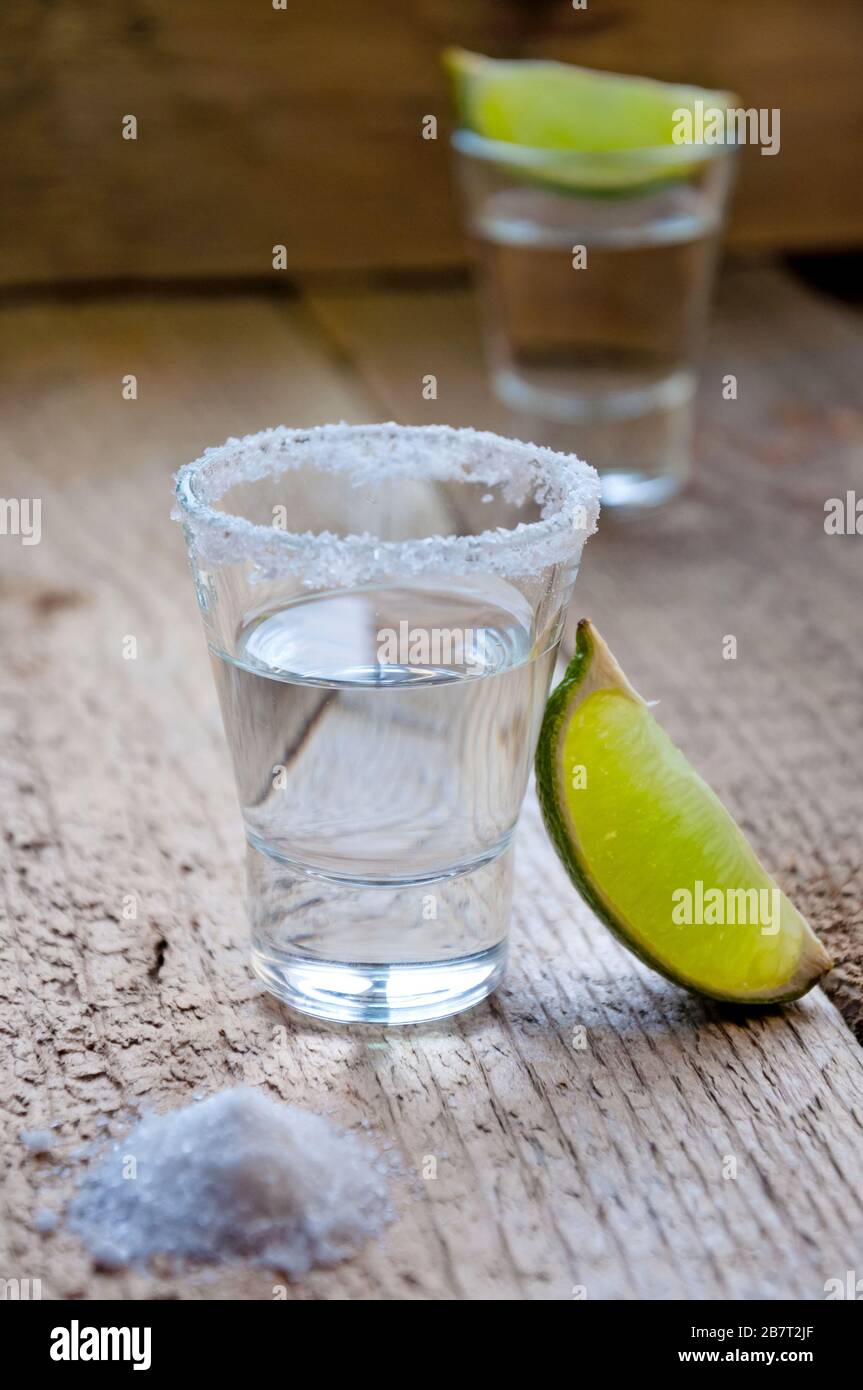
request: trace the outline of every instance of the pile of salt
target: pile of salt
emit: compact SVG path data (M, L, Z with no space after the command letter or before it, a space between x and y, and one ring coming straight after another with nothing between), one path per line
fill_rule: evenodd
M116 1140L82 1184L68 1211L68 1223L101 1263L113 1266L143 1264L155 1255L208 1263L241 1260L299 1275L316 1265L332 1264L352 1254L391 1219L387 1166L363 1140L339 1130L327 1119L274 1100L244 1085L163 1115L146 1115L121 1141Z

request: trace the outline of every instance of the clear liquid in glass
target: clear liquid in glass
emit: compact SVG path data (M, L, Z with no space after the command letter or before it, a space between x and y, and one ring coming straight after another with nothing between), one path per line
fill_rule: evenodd
M512 873L511 842L526 784L551 678L559 633L534 634L530 606L514 586L490 576L482 585L412 585L324 592L251 617L242 626L233 655L213 651L215 676L250 848L253 956L258 973L283 996L321 997L321 1013L332 1018L342 991L344 1018L422 1017L411 1009L411 971L423 967L422 1008L437 1017L441 1011L429 994L428 965L441 969L441 994L453 995L453 1010L465 1007L465 992L488 993L489 973L503 970L505 928Z
M573 449L603 473L603 504L638 507L662 502L681 485L689 464L698 339L704 321L717 241L718 213L697 188L671 186L630 198L578 198L521 186L503 190L486 199L472 223L486 318L494 388L505 404L537 421L541 442Z

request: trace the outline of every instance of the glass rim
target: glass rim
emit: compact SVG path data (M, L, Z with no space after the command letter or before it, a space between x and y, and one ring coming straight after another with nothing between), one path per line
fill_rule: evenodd
M513 576L536 573L552 564L578 561L585 538L596 530L600 485L596 470L575 456L489 432L438 425L404 426L392 423L323 425L308 429L280 427L228 440L180 468L175 477L176 505L171 515L184 523L190 548L211 567L248 561L262 578L297 575L309 586L355 586L398 574L494 572ZM358 484L379 480L476 482L499 488L502 499L521 506L529 497L542 508L539 519L467 534L432 534L392 542L368 533L340 534L325 530L297 532L224 511L214 505L235 485L283 475L305 464L330 473L344 472Z
M525 145L490 138L464 126L451 132L450 143L458 153L493 164L514 166L538 173L560 168L569 173L583 171L585 175L607 174L609 170L623 174L635 170L654 169L658 172L679 168L688 164L700 165L738 151L739 145L732 141L712 143L693 143L637 146L607 150L583 150L561 149Z

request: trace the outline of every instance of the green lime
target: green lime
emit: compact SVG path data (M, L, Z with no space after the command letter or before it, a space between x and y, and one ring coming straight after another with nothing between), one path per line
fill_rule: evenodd
M632 951L675 983L715 998L744 1003L790 1000L806 993L832 964L826 951L799 912L763 868L735 821L654 719L590 621L579 622L575 654L546 708L536 759L537 784L545 825L572 881L591 908Z
M624 191L658 179L687 176L700 161L693 161L693 146L675 142L675 131L683 128L683 110L694 115L697 105L725 110L734 99L729 93L594 70L550 60L496 60L460 49L447 50L443 58L452 79L457 110L463 126L487 139L520 148L524 152L548 151L548 158L526 160L513 153L511 162L524 166L522 172L559 187L598 192ZM585 158L575 162L562 157L577 152Z

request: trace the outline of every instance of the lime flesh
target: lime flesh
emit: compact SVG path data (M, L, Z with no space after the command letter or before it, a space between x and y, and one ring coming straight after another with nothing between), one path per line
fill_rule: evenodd
M649 709L631 686L598 633L586 619L579 624L576 651L563 680L549 699L537 752L537 785L546 827L573 882L600 918L645 962L679 984L709 996L742 1003L788 1000L804 994L832 964L825 950L799 912L763 868L734 820L654 719Z

